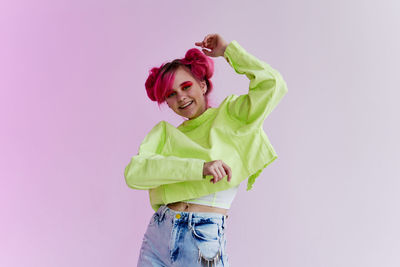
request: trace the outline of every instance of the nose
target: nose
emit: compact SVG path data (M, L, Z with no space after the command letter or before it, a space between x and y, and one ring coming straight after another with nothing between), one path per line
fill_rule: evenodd
M185 92L181 92L177 93L177 99L179 103L184 103L187 98L187 97Z

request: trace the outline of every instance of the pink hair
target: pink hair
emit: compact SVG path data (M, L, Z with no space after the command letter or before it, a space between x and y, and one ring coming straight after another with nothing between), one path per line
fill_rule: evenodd
M188 67L192 75L199 81L205 80L207 87L207 91L205 95L206 107L210 107L208 97L209 93L212 91L213 85L209 79L212 77L214 70L214 61L198 49L196 48L192 48L187 51L184 58L180 59L176 59L168 63L164 63L159 67L154 67L149 71L149 75L145 83L145 87L149 98L153 101L157 101L158 106L165 101L165 97L171 92L175 76L175 72L180 66L184 66Z

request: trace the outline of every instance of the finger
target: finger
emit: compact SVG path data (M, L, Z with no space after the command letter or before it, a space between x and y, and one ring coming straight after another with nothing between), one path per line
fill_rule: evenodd
M208 39L207 37L206 45L209 46L210 46L212 42L212 38L210 36Z
M210 39L210 44L209 45L213 47L216 47L218 42L218 41L215 37Z
M222 173L221 180L226 176L227 176L227 175L223 166L221 166L220 169L221 175Z
M213 34L207 34L204 39L205 42L209 40L212 35Z
M203 39L203 45L206 46L207 45L208 35Z
M228 175L228 179L227 177L228 182L231 181L232 173L232 171L230 167L225 163L223 163L223 167L224 167Z
M195 42L195 45L199 46L204 47L204 43L202 42Z
M206 48L213 49L216 47L215 42L215 41L211 39L210 38L206 44Z
M230 182L232 177L232 172L230 168L228 170L228 179L227 177L228 182Z
M218 181L222 179L223 177L223 176L219 168L218 168L214 171L218 174L217 181Z
M211 181L215 184L217 181L218 175L215 171L211 171L213 177L214 178L209 181Z
M205 37L204 42L205 46L208 48L209 48L212 42L213 38L213 34L209 34Z

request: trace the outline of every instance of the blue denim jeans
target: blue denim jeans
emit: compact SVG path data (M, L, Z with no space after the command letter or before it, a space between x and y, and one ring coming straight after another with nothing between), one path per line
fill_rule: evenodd
M228 257L225 252L226 242L225 236L226 216L218 213L192 212L182 212L174 211L163 204L153 215L149 223L143 239L137 267L195 267L199 266L225 267L229 266L228 261Z

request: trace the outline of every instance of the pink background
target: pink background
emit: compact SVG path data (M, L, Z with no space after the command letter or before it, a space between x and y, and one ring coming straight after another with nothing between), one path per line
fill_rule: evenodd
M165 105L160 109L146 97L144 83L150 68L183 55L208 33L219 33L227 41L237 40L246 50L280 70L290 91L265 122L264 128L278 154L278 159L264 170L252 191L246 192L243 184L231 208L227 233L229 258L232 266L327 267L395 267L400 266L400 205L399 135L400 96L399 51L400 5L398 1L274 1L151 1L55 0L23 1L14 0L0 3L0 118L1 122L0 141L0 266L81 267L135 266L144 232L152 212L146 191L132 190L126 186L123 172L144 137L154 124L164 119L177 126L182 121ZM248 78L235 73L223 58L215 58L215 67L213 100L218 105L229 93L242 94L248 90Z

